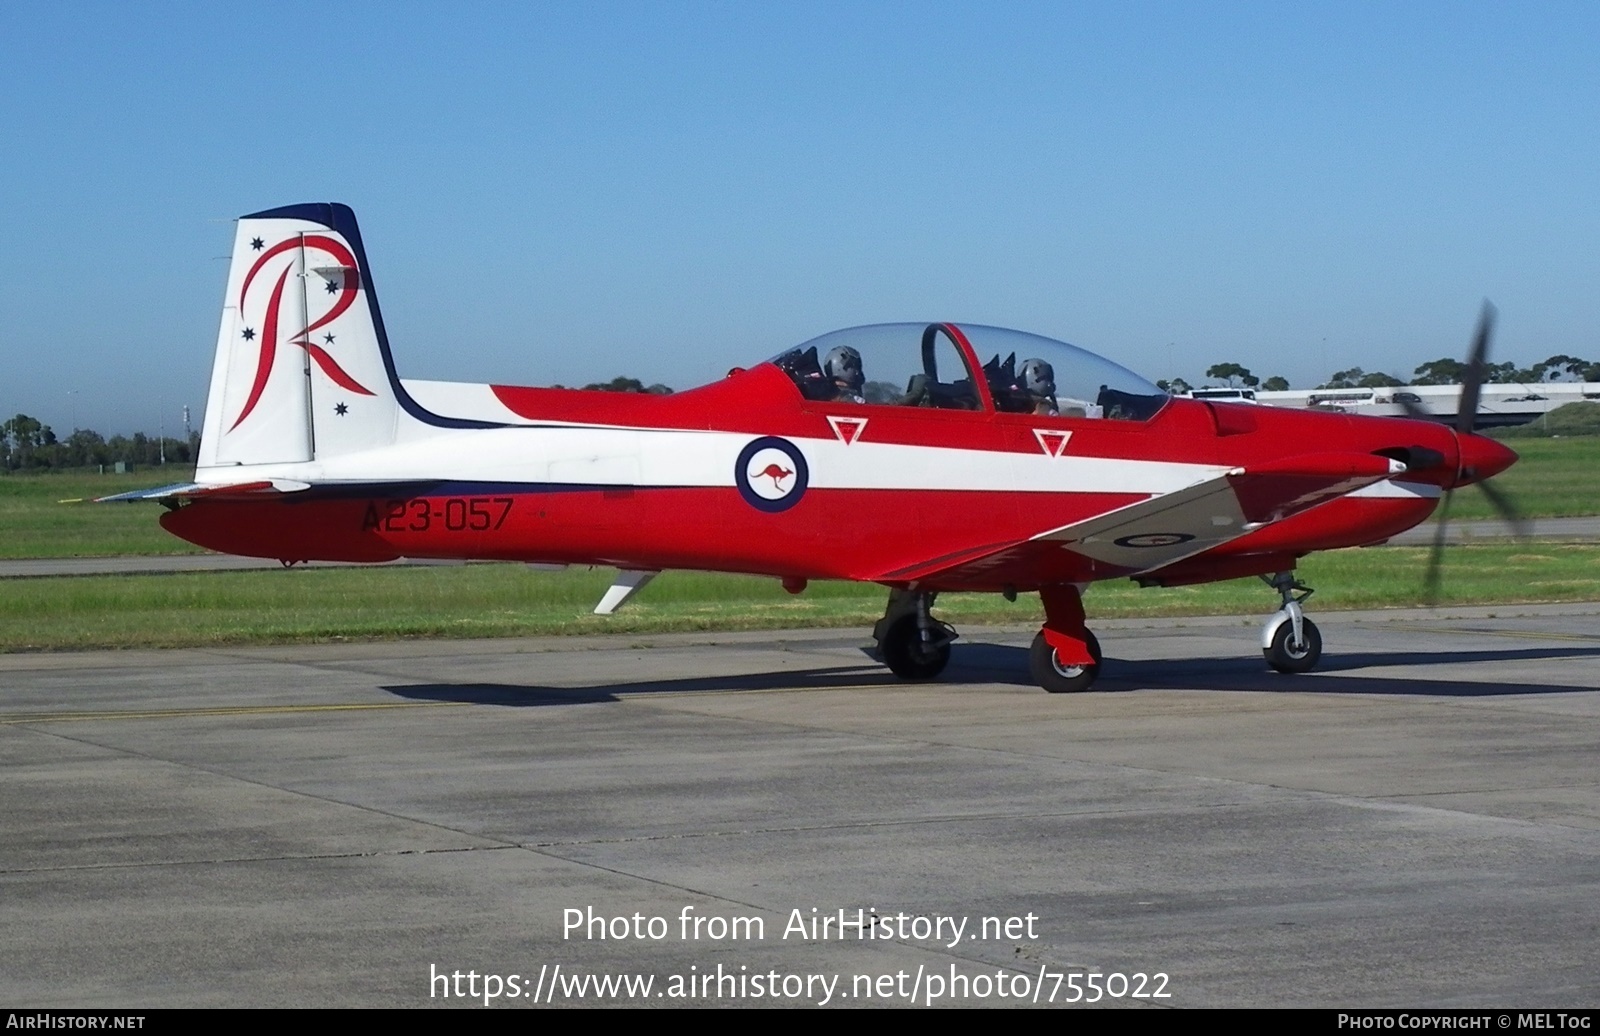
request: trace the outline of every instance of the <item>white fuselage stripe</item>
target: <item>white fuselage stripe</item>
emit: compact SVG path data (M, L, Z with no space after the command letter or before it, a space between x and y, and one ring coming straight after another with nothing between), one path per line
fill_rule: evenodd
M239 481L243 478L287 478L310 482L374 482L434 480L649 486L734 487L739 452L762 435L729 432L544 426L538 427L440 431L424 436L404 435L402 445L338 456L324 461L210 469L198 476L203 481ZM1051 493L1084 492L1151 495L1175 491L1229 471L1223 466L1112 458L1037 455L942 447L795 437L790 439L806 459L811 489L963 491Z

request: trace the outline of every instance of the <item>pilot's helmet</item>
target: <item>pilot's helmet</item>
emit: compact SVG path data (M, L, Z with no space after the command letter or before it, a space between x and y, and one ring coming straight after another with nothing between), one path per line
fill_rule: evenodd
M1053 398L1056 390L1053 368L1047 361L1036 358L1023 361L1020 370L1020 380L1025 391L1034 398Z
M854 348L847 346L839 346L831 350L827 355L823 366L828 377L844 384L851 389L859 390L864 384L863 362L860 353Z

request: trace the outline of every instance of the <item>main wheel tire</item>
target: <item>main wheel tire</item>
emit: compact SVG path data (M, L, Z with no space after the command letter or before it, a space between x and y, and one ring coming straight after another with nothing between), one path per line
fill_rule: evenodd
M947 642L930 650L923 644L915 615L905 615L895 621L886 632L880 646L884 662L893 673L903 679L921 681L935 679L945 668L950 658L950 646Z
M1033 678L1046 691L1052 693L1074 693L1088 690L1098 677L1103 657L1099 643L1092 632L1086 632L1085 638L1094 663L1087 665L1066 665L1060 661L1054 649L1046 640L1042 630L1036 636L1030 650L1030 667Z
M1314 668L1319 661L1322 648L1322 641L1319 630L1311 619L1302 619L1303 644L1292 645L1293 623L1286 620L1280 624L1274 634L1271 646L1263 649L1264 658L1274 670L1286 673L1304 673Z

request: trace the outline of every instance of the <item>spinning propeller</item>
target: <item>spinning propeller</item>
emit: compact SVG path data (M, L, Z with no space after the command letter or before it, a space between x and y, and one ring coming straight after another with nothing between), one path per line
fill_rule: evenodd
M1430 605L1437 604L1442 556L1447 536L1449 511L1454 490L1461 485L1474 484L1483 492L1496 512L1505 520L1519 540L1528 536L1527 525L1506 494L1484 481L1506 467L1509 462L1505 457L1508 451L1497 443L1474 434L1473 430L1487 369L1487 358L1496 312L1492 304L1485 300L1468 358L1454 426L1458 447L1458 463L1454 479L1444 484L1444 497L1439 512L1435 537L1425 577L1426 597ZM1400 403L1410 416L1431 420L1433 416L1413 401L1400 399Z

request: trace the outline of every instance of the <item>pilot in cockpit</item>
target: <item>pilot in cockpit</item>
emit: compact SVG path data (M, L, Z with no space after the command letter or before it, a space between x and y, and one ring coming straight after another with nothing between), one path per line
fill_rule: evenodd
M1026 394L1033 415L1055 417L1060 416L1055 394L1056 390L1053 367L1043 359L1031 358L1022 363L1019 372L1020 386Z
M865 385L864 368L860 353L852 347L839 346L828 352L823 365L825 376L832 381L833 395L828 397L830 401L862 404L867 403L863 391Z

